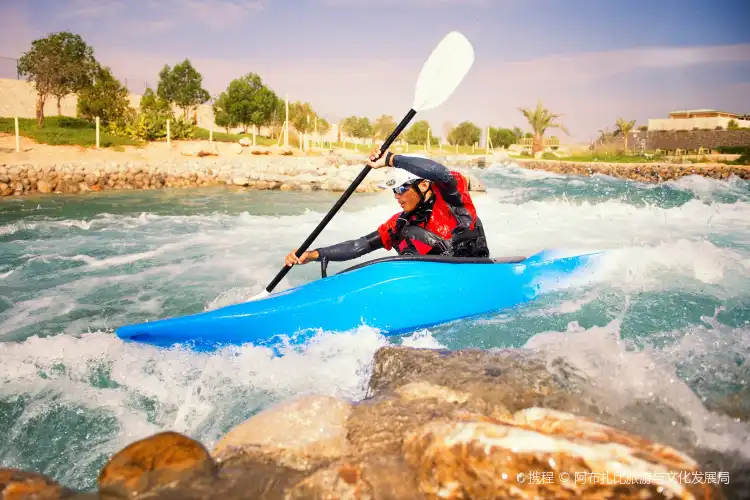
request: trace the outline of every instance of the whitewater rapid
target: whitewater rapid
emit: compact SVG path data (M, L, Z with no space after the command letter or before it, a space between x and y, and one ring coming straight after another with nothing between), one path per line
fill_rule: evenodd
M261 347L246 346L202 354L123 343L111 331L122 324L192 313L238 302L259 293L282 267L284 255L300 245L337 199L338 193L290 193L240 192L216 189L105 193L76 197L53 196L3 200L0 209L0 405L0 432L9 438L0 447L2 465L38 470L74 487L90 487L107 456L134 440L165 429L185 432L210 446L228 429L276 401L311 392L353 399L363 398L373 352L391 342L430 348L517 347L562 355L609 393L613 406L657 397L688 419L699 440L718 449L750 449L749 427L704 406L748 385L750 368L750 187L744 180L721 181L692 177L659 185L640 184L601 176L575 177L495 165L480 174L489 191L473 195L493 256L530 255L547 248L609 252L589 282L519 308L390 340L368 326L340 334L321 332L305 345L287 349L282 358ZM397 210L391 194L356 194L329 224L312 247L355 238L373 230ZM277 291L320 277L318 264L295 267L277 286ZM388 253L382 250L351 262L329 264L329 273Z

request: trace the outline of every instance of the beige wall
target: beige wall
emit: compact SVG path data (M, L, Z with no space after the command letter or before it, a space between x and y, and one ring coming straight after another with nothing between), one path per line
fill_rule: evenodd
M714 129L719 126L726 129L731 118L721 117L711 117L709 118L681 118L659 119L648 119L648 125L649 131L664 130L693 130L694 128L703 129ZM740 127L750 127L750 121L746 120L735 120Z

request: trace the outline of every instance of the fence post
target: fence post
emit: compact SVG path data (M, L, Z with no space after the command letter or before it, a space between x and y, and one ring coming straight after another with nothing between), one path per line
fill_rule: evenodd
M98 115L96 118L96 149L100 149L100 118Z
M286 94L285 97L285 121L284 128L284 148L288 147L288 140L289 118L289 111L288 94Z
M20 145L19 124L19 120L17 114L15 117L15 130L16 148L16 152L20 152Z

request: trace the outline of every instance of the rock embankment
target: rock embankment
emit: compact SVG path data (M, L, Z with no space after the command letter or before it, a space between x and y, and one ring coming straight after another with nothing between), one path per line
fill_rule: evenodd
M714 499L731 497L747 486L741 473L712 464L710 469L681 448L693 449L686 430L638 414L643 408L608 410L605 402L598 399L591 383L560 359L551 364L537 354L513 350L492 352L478 350L446 351L387 346L376 353L367 399L357 402L326 396L307 396L283 402L234 427L211 448L176 432L165 432L137 441L113 455L100 472L97 492L73 492L62 487L49 478L28 472L0 469L0 490L16 492L14 498L38 498L227 499L386 499L551 498Z
M0 196L15 196L42 193L74 194L95 191L141 189L179 188L223 185L250 189L292 191L346 191L365 165L361 158L345 158L335 155L315 157L253 156L221 158L195 158L148 163L144 161L73 163L39 165L30 163L7 165L0 164ZM357 188L356 192L372 192L380 190L376 186L386 173L385 169L377 169L370 172ZM473 191L482 191L485 187L466 171Z
M591 175L598 174L605 175L642 182L654 183L678 179L685 176L695 175L722 180L726 180L733 176L750 181L750 166L738 165L731 165L720 163L679 164L675 163L619 163L571 162L552 160L537 160L515 159L511 160L526 169L541 170L563 174Z

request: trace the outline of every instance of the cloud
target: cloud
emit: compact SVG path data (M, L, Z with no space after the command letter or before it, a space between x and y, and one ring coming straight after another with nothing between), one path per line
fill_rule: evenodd
M221 28L241 21L249 14L263 10L265 5L265 0L171 0L165 3L173 3L175 9L184 9L184 11L190 18L203 21L215 28Z
M221 29L242 21L252 14L264 9L266 0L148 0L138 3L138 7L122 0L74 0L63 8L59 15L60 19L77 19L88 23L97 22L106 17L117 16L120 20L118 28L127 32L143 33L163 31L173 28L181 22L199 21L203 24L215 29Z
M379 7L392 5L393 6L413 5L430 8L435 7L471 6L478 7L487 7L492 4L492 0L319 0L322 4L333 7Z
M750 101L750 82L728 83L717 80L708 85L682 71L653 74L654 69L675 67L701 72L711 63L737 63L748 59L742 45L698 48L663 48L617 51L501 63L479 59L454 94L441 107L420 114L418 119L427 119L437 131L446 120L456 124L468 119L483 128L488 125L529 129L518 107L533 107L539 98L551 112L564 114L561 120L571 132L571 137L558 133L565 141L593 139L600 128L613 127L617 117L637 120L639 125L646 124L648 118L664 117L669 110L689 108L714 108L740 112L750 111L737 108ZM204 85L213 95L223 91L231 80L251 71L260 74L264 81L282 97L288 93L290 101L309 101L318 112L334 122L353 114L375 118L381 114L390 114L398 121L410 107L421 62L407 59L349 58L325 55L314 58L284 59L254 55L246 58L204 58L191 56L191 61L204 78ZM143 75L132 80L147 81L154 89L159 69L166 63L173 64L184 56L119 51L102 53L101 59L113 67L116 75ZM602 83L606 77L619 74L629 75L622 85L610 86ZM599 66L610 59L618 61L617 66ZM657 54L667 54L665 62Z
M711 64L745 62L750 60L750 44L736 44L732 45L682 47L648 47L598 52L557 55L529 60L508 62L497 61L492 64L511 78L522 80L548 79L553 76L557 83L566 85L587 83L614 76L641 70L676 69Z
M126 9L127 4L120 0L73 0L64 5L58 4L62 7L57 16L61 19L77 19L87 21L96 20L102 17L116 14L118 15Z

